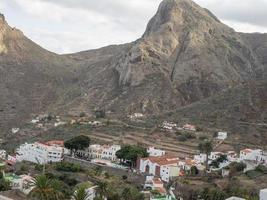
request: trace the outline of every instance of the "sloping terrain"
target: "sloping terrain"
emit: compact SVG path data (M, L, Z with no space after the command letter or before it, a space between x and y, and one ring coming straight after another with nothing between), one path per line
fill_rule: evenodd
M53 104L59 97L63 90L71 88L78 82L72 65L72 61L47 51L40 47L24 36L22 32L8 25L3 15L1 15L0 18L0 97L0 129L2 130L8 128L15 127L29 119L29 114L39 113L46 111L49 105Z
M192 117L201 117L202 114L193 115L192 113L203 113L206 118L213 116L216 111L226 113L230 119L240 118L258 123L266 121L266 117L262 113L266 113L265 81L267 69L267 34L248 34L238 33L222 23L211 13L190 0L163 0L156 14L150 21L142 37L134 42L122 45L114 45L95 50L65 55L59 55L45 50L24 36L22 32L9 26L1 14L0 19L0 128L9 131L11 127L16 127L30 119L30 115L45 112L52 112L58 114L78 114L83 111L89 114L96 108L101 108L119 115L123 115L134 112L141 112L147 114L158 114L165 112L184 109L186 115L188 107ZM239 102L238 108L234 108L235 102ZM230 124L231 120L223 122ZM211 101L217 101L213 105Z
M266 64L262 61L261 50L255 51L252 45L253 41L248 41L246 37L223 24L207 10L200 7L194 3L188 0L164 0L161 4L157 13L150 21L144 34L141 38L130 44L114 48L114 55L107 59L98 60L90 65L92 53L88 52L79 53L74 55L89 61L87 70L82 73L84 82L83 87L86 93L86 97L79 101L81 107L90 110L92 105L102 107L115 112L124 113L132 112L157 113L168 110L172 110L206 98L226 89L231 88L248 81L261 77ZM259 38L265 38L265 36L260 35ZM253 38L256 40L257 36Z

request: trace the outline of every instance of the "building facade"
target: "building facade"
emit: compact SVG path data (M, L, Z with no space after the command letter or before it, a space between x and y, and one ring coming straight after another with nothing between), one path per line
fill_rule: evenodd
M159 156L164 156L166 153L164 150L158 149L154 147L149 147L148 149L147 147L147 152L149 155L150 156L158 157Z
M168 182L172 179L171 178L179 176L180 172L179 162L179 158L172 156L164 155L166 156L156 157L150 157L138 159L137 163L137 167L140 172L156 176L156 177L160 177L164 182Z
M61 162L63 159L64 151L63 142L61 141L52 141L44 143L40 142L36 142L31 144L26 143L22 145L17 149L16 154L16 161L20 162L23 161L27 161L40 164L43 164L51 162Z
M4 150L0 150L0 159L5 160L6 158L6 151Z
M121 148L121 146L119 145L105 145L93 144L95 145L90 145L86 150L80 151L77 152L77 155L84 157L86 157L92 159L101 159L113 161L117 161L117 159L116 152L120 150Z

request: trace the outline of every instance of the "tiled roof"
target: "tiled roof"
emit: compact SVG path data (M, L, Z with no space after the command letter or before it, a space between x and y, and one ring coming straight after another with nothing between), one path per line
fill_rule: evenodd
M178 163L179 158L175 157L177 156L167 155L163 155L165 156L156 157L150 156L152 157L142 158L142 160L150 160L150 162L154 163L158 163L157 164L162 166L165 165L169 165Z
M163 184L163 183L160 178L155 178L152 180L154 184Z
M247 153L251 153L253 151L250 149L245 149L240 151L243 151L241 152Z

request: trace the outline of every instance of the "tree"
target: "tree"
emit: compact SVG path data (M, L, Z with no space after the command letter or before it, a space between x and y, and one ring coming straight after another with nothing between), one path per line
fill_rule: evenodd
M190 170L192 176L193 175L194 176L199 174L199 171L197 167L196 166L192 166Z
M99 184L98 185L96 189L97 195L99 199L104 200L108 194L109 193L108 190L108 186L107 182L101 181L97 183Z
M95 116L97 119L100 118L105 118L106 115L105 110L96 110L95 112Z
M85 112L81 112L79 116L79 117L84 118L82 117L86 117L86 113Z
M84 149L89 147L90 143L90 139L89 137L84 135L79 135L81 136L78 136L64 142L64 145L66 148L71 150L71 155L73 151L76 152L78 150L84 150Z
M73 200L85 200L89 199L90 195L87 193L86 188L87 187L81 186L79 187L78 187L76 191L75 191L73 196Z
M2 173L0 175L0 193L2 191L6 191L11 189L11 185L9 181L5 180L5 179Z
M125 187L122 192L121 197L122 200L142 200L143 198L143 196L136 188L132 187Z
M60 192L60 188L61 186L59 182L53 179L49 179L46 175L38 175L34 180L32 184L33 188L29 195L31 199L38 200L61 200L63 196L64 195Z
M198 147L201 152L206 154L206 170L210 169L209 168L208 161L208 157L210 153L211 153L213 149L212 142L209 140L205 140L201 142Z
M212 189L206 188L202 191L201 195L200 195L203 200L224 200L226 197L226 193L217 189Z
M116 152L116 156L120 159L121 159L125 162L126 161L130 161L132 165L133 166L134 166L136 162L139 157L147 157L148 155L148 154L145 148L136 146L128 145L123 147L122 146L121 150L120 150Z

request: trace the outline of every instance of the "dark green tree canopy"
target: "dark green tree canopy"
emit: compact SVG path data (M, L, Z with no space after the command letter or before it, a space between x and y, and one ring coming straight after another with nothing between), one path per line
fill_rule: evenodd
M90 143L90 139L89 137L84 135L79 135L81 136L78 136L64 142L64 146L68 149L77 151L78 150L84 150L84 149L89 147Z
M212 142L209 140L205 140L201 142L201 144L200 142L198 147L199 149L202 153L208 154L212 151L213 147Z
M138 157L147 157L148 155L148 154L145 148L136 146L128 145L123 147L122 146L121 150L120 150L116 152L116 156L120 159L124 160L128 160L134 163L136 162Z

